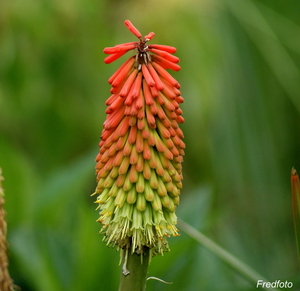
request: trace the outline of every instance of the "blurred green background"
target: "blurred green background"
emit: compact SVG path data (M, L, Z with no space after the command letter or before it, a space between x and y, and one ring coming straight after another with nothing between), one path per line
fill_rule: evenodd
M118 252L107 248L98 234L100 226L96 221L98 214L95 210L94 197L89 196L95 189L94 161L105 116L105 101L110 95L107 80L126 57L108 65L103 64L103 47L136 40L124 25L124 20L129 18L144 36L152 30L157 34L151 43L169 44L178 48L176 55L181 59L182 71L171 74L180 82L185 100L182 107L186 121L182 127L185 133L186 152L184 164L184 184L178 216L210 237L270 280L293 281L295 291L300 287L299 266L293 228L290 187L290 171L293 166L300 171L300 0L259 0L178 0L174 1L60 0L1 0L0 6L0 166L3 170L10 249L10 271L15 282L23 291L98 290L117 290L120 270ZM147 290L181 290L190 291L257 290L254 286L181 231L180 237L170 239L171 252L153 259L148 274L174 283L167 285L153 280L149 281Z

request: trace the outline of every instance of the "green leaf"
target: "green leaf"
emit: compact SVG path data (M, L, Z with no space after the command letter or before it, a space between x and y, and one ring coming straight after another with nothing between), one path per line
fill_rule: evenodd
M209 250L226 263L236 271L255 285L257 284L258 280L269 281L253 269L236 257L230 253L200 232L194 228L183 221L179 219L178 224L181 229L203 246ZM276 290L278 289L266 288L261 288L267 290Z

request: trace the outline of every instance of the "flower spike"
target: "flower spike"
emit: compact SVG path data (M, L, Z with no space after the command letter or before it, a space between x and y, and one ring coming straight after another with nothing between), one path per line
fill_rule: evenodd
M176 79L165 69L170 69L176 71L180 70L179 59L174 55L176 48L164 45L147 45L148 41L152 40L155 34L151 32L143 37L130 21L126 20L124 25L140 40L105 48L104 53L109 55L103 61L108 64L118 59L132 49L136 53L125 61L115 73L109 78L108 83L112 86L111 91L112 95L106 100L107 110L107 117L103 125L99 152L96 158L96 167L97 185L95 193L99 196L95 202L99 204L100 216L98 220L102 225L101 231L104 235L104 240L109 246L139 254L143 253L145 248L150 248L152 255L161 254L169 249L166 237L179 235L176 227L177 219L175 211L179 203L179 196L182 185L182 165L185 145L183 141L183 134L178 124L184 121L179 104L183 102L180 91L180 86Z
M2 170L0 167L0 290L5 291L17 290L17 286L14 285L13 281L10 276L8 268L9 263L8 256L8 245L6 237L7 235L7 230L6 213L4 207L5 202L4 195L4 191L2 187L2 182L4 179L2 175Z
M293 167L291 173L291 178L292 198L293 214L295 235L297 247L298 255L298 259L300 260L300 210L300 185L299 178L297 172Z

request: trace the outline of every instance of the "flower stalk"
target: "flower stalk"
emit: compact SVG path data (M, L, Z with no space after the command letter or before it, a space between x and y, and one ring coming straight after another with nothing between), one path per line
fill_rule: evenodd
M128 290L144 291L146 290L147 272L150 259L150 250L146 247L143 254L139 255L136 253L128 253L128 251L122 251L122 256L123 266L120 279L119 290L117 291L130 291Z

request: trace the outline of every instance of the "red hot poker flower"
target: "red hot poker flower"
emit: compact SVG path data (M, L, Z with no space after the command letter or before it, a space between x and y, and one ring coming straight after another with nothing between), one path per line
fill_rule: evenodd
M147 44L155 35L151 32L143 38L140 32L134 27L130 21L126 20L125 25L140 40L105 48L103 52L109 55L104 59L104 63L111 63L132 49L136 52L134 56L129 57L108 80L112 87L110 91L111 95L106 102L107 107L106 111L107 115L101 137L99 153L96 158L96 172L98 184L95 192L98 196L97 200L100 210L100 217L98 221L103 225L102 230L105 235L104 239L108 245L124 249L129 249L133 252L142 253L144 247L150 248L152 254L161 254L169 249L166 237L179 235L176 227L177 219L175 212L176 207L179 203L179 196L182 185L182 165L185 145L183 141L183 134L178 125L183 122L182 111L178 106L184 101L181 96L179 83L165 69L170 69L176 71L180 70L179 59L173 55L177 49L168 45Z

